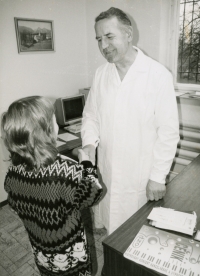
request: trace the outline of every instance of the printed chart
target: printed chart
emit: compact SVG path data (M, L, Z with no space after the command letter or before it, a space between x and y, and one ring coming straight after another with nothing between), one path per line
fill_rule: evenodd
M137 263L159 272L166 275L175 276L200 276L200 243L190 238L186 238L173 234L167 232L162 230L147 226L143 225L139 232L133 241L124 254L124 258L125 257Z

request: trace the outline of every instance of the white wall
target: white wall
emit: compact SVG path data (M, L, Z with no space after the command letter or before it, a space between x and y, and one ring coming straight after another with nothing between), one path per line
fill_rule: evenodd
M87 53L85 4L85 0L1 0L0 3L0 93L0 113L6 110L10 103L19 98L31 95L41 95L54 98L78 93L78 88L86 87L88 83L87 74ZM35 53L18 54L14 21L14 17L30 18L50 20L54 20L55 48L55 52ZM2 159L8 159L8 154L1 142L0 149L0 202L6 199L6 194L4 190L3 185L6 170L9 162L3 162Z
M132 21L134 32L134 37L133 44L138 47L148 55L163 64L168 68L169 43L170 27L170 20L171 0L101 0L86 0L86 13L87 35L88 46L87 51L88 51L89 71L89 83L91 83L93 74L96 68L105 61L101 55L98 48L97 42L95 39L95 34L94 27L95 17L99 15L101 12L106 10L112 7L120 8L127 13Z
M200 101L199 99L189 98L184 98L184 95L183 97L177 98L178 105L179 119L180 122L183 126L188 127L188 126L195 129L200 129Z

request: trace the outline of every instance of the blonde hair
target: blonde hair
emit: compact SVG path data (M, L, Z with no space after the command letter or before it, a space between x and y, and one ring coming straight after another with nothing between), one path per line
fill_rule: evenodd
M33 96L20 99L12 103L9 107L7 112L2 115L2 134L5 145L10 153L10 157L13 165L25 164L29 170L52 164L55 160L57 155L56 142L56 137L53 124L54 105L46 98L38 96Z

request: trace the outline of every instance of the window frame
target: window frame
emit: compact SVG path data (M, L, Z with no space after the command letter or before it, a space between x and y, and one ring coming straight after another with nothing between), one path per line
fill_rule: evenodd
M180 6L180 0L173 0L172 6L171 19L171 24L172 22L171 29L171 39L170 64L171 70L173 77L175 90L180 91L185 91L185 90L193 92L194 91L200 91L200 84L196 84L178 83L177 80L177 76L178 56L179 30L179 26Z

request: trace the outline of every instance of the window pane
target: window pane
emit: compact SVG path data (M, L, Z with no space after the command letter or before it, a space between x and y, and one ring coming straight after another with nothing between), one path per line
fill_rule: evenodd
M187 83L200 84L200 0L180 0L180 7L179 30L179 42L178 55L177 78L177 83Z

